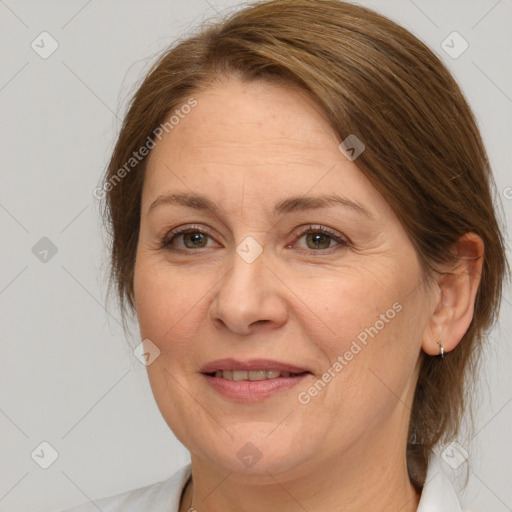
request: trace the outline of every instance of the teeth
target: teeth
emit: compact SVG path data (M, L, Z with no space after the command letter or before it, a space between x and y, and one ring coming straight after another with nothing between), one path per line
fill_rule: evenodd
M265 380L267 377L267 372L262 370L257 370L259 371L250 371L248 372L248 376L249 380L254 381L261 380Z
M273 370L268 371L264 370L248 371L234 371L228 370L220 371L220 370L215 372L215 377L219 378L223 378L227 380L240 381L245 380L256 381L281 377L286 378L291 376L290 372L284 372Z

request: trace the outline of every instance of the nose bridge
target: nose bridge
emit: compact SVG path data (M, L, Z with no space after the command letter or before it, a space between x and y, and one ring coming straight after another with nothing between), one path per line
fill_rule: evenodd
M230 295L229 300L233 302L239 302L245 305L246 308L250 306L252 302L261 301L262 297L265 293L265 286L266 280L263 274L268 255L264 254L263 247L253 236L247 236L236 246L236 250L232 257L231 268L223 281L222 288L225 293Z
M244 261L247 265L251 265L260 258L263 252L263 247L254 237L250 236L246 236L236 247L236 252L240 259Z
M284 321L286 308L282 302L282 299L274 288L274 280L268 277L266 268L269 254L265 253L262 245L253 236L247 236L236 246L236 251L232 256L231 267L219 284L219 289L210 306L210 319L220 321L232 330L247 334L251 325L257 322L268 321L278 323Z

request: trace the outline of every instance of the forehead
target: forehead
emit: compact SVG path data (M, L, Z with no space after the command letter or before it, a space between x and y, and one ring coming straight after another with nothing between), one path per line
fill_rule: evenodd
M188 192L192 190L213 194L227 203L231 199L241 202L243 193L249 208L254 200L307 194L309 190L320 193L331 193L336 190L373 202L378 201L375 191L355 164L343 156L338 148L340 140L330 125L324 112L306 92L289 85L274 84L262 81L243 82L236 78L227 78L192 96L198 104L166 133L151 152L144 184L143 202L147 209L147 203L162 193L176 189Z
M337 146L337 139L321 109L306 92L289 85L275 84L260 80L256 81L242 81L235 77L225 77L194 96L198 105L181 119L164 138L173 141L176 152L193 159L216 156L220 151L223 161L227 157L225 149L237 152L237 164L243 156L249 162L256 157L259 162L262 158L283 157L286 152L291 152L288 157L298 153L303 157L309 152L320 149L329 141L331 145ZM164 144L159 144L153 152L151 159L157 159ZM299 163L302 158L295 158Z

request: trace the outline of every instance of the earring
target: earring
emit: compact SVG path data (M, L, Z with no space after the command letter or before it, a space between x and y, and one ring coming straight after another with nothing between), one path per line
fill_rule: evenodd
M443 346L441 342L439 336L437 339L437 342L440 347L440 351L439 356L440 354L441 358L444 358L445 351Z

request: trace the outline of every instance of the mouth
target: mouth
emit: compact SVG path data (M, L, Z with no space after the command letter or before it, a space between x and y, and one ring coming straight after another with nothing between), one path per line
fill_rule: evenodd
M202 373L211 377L220 378L233 381L258 381L282 378L288 378L299 377L309 373L308 371L297 372L293 372L274 370L267 370L261 369L259 370L253 370L249 371L239 370L218 370L214 372L202 372Z
M215 392L220 393L223 397L240 402L254 402L263 400L295 387L312 373L309 369L299 366L274 360L262 359L252 359L248 361L243 361L232 359L223 359L211 362L201 368L200 372L204 377L206 382Z
M241 380L257 381L269 379L282 378L298 377L311 372L305 367L269 359L252 359L244 361L230 358L214 360L201 368L200 372L211 377L222 378L228 380L243 381Z

